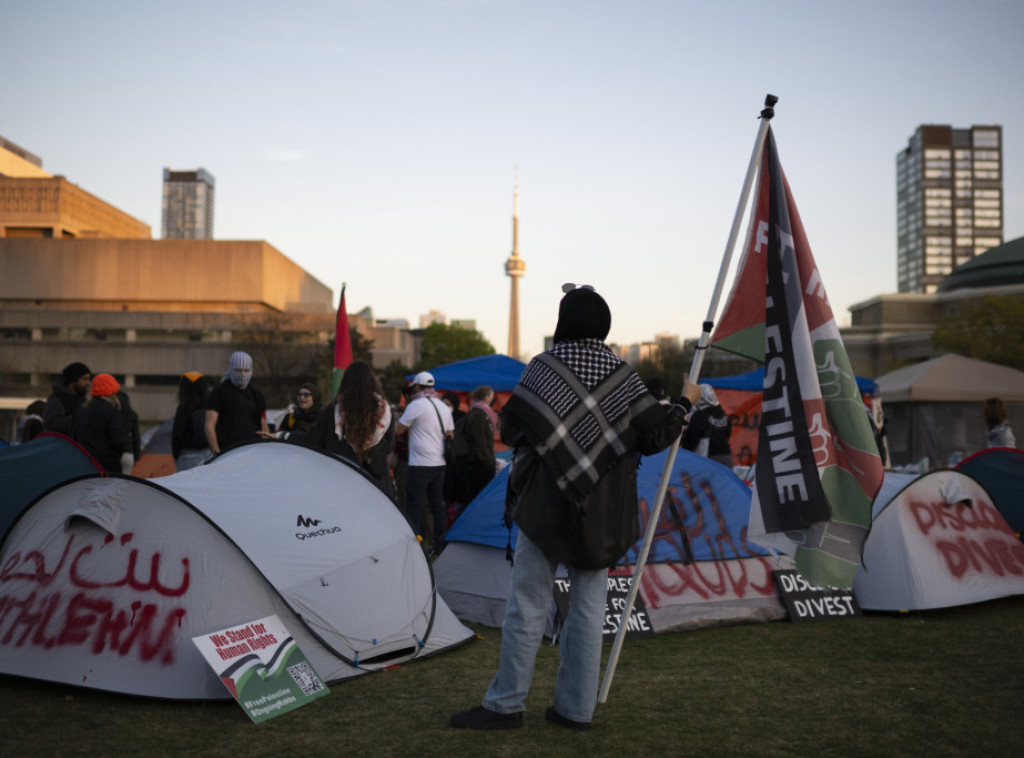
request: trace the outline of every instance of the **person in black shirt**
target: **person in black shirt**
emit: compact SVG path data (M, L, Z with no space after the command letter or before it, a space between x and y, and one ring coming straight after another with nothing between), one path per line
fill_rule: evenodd
M183 471L201 464L210 453L205 432L205 409L208 392L205 377L199 372L185 372L179 378L178 403L172 427L172 453L178 471Z
M75 416L89 395L91 376L90 370L84 363L74 362L63 368L60 379L53 381L52 393L47 400L42 415L44 426L47 431L54 431L70 436L74 436L75 424Z
M107 472L122 474L122 454L130 449L130 441L126 433L118 393L120 387L117 381L109 374L97 374L91 384L91 398L75 416L75 437L79 442Z
M266 421L266 404L262 393L250 384L252 376L252 360L249 354L239 351L230 356L228 373L224 380L212 390L206 401L205 429L208 445L213 452L218 454L227 447L260 437L271 438Z

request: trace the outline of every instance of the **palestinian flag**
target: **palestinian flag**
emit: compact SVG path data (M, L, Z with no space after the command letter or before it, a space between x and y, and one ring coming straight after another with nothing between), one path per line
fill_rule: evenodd
M353 354L347 316L345 296L345 287L343 283L336 321L336 329L331 394L331 403L336 398L345 369L353 362Z
M768 130L747 237L732 292L712 341L715 346L764 363L765 370L755 478L748 537L755 543L793 556L801 574L815 585L850 589L871 524L871 505L882 483L883 469L867 414L797 210L779 160L773 134Z

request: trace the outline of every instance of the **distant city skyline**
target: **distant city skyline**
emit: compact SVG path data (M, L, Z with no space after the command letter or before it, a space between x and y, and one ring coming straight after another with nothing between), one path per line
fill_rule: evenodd
M7 0L0 21L12 32L0 49L5 104L2 135L43 160L45 167L159 230L161 218L160 172L163 167L209 167L217 177L216 239L265 240L338 294L344 280L352 310L369 305L385 318L414 318L433 309L470 319L498 351L507 349L509 188L517 166L521 196L519 242L530 273L519 280L520 350L535 355L553 330L563 282L589 283L606 297L614 314L609 340L632 345L664 332L696 337L708 307L766 93L780 96L771 128L837 320L848 324L848 306L897 289L896 157L919 124L1002 125L1005 241L1024 236L1024 102L1018 97L1024 5L1014 0L980 0L969 8L954 0L875 0L847 6L800 0L707 4L661 0L614 3L577 0L358 0L290 6L255 0L244 7L181 0L172 15L157 5Z

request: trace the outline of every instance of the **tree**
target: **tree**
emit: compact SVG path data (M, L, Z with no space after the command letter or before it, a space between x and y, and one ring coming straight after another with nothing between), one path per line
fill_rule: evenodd
M665 343L660 346L653 358L644 359L635 367L638 374L645 382L656 377L661 379L665 382L669 394L674 400L682 390L683 375L689 371L692 363L693 349L682 345Z
M398 403L402 395L402 391L405 384L405 376L411 373L409 368L398 359L390 362L384 369L375 372L381 385L385 399L392 403Z
M661 345L653 358L642 360L636 368L637 373L645 382L656 377L662 379L666 384L670 396L674 399L678 397L682 387L683 376L691 371L696 345L692 340L681 345L665 343ZM702 364L701 375L698 379L754 371L759 365L754 361L743 359L718 349L709 349Z
M320 390L322 400L329 392L332 367L333 352L331 343L321 343L319 333L310 329L309 321L301 315L272 312L244 316L235 334L240 349L252 355L254 383L262 392L269 407L282 407L293 401L296 390L303 383L314 383Z
M372 351L375 341L365 338L355 327L349 326L349 332L353 355L353 360L366 362L368 364L372 363ZM334 340L331 341L332 356L333 354Z
M1024 370L1024 297L986 295L982 300L961 304L951 304L945 308L943 314L932 335L933 345L936 349L1017 369Z
M421 365L428 369L456 361L495 353L495 349L485 338L481 332L452 325L435 323L424 329L421 345Z

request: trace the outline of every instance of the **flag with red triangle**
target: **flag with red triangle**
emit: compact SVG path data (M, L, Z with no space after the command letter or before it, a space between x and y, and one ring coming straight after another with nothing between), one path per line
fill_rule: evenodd
M883 480L883 469L867 413L787 181L780 164L773 134L768 128L746 241L732 291L711 343L715 346L765 363L762 405L748 539L794 557L798 570L815 586L851 588L871 524L871 506Z
M342 284L340 300L336 321L336 329L332 378L331 397L332 402L337 395L345 369L353 362L353 354L347 316L345 294L346 285Z

